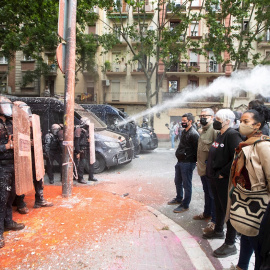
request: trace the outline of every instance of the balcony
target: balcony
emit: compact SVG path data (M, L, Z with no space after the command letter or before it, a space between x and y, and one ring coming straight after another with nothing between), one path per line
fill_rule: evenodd
M224 73L225 71L224 66L223 68L222 64L219 64L214 61L210 61L208 62L183 62L172 65L171 66L171 67L167 69L167 73L192 73L196 72L201 73ZM162 65L160 65L159 70L164 70L164 66L163 68Z
M189 103L199 103L200 106L203 102L205 106L207 104L205 103L214 104L219 104L224 102L224 97L223 95L221 96L215 96L195 97L183 103L191 104ZM182 93L178 92L173 92L175 93L169 92L162 92L162 101L164 102L169 100L176 99L182 96Z
M113 6L107 13L107 17L110 19L127 19L128 17L128 4L127 6L125 2L123 5L119 5L119 6L113 8Z
M110 92L106 93L105 103L106 102L110 104L117 104L121 103L130 104L145 104L146 102L146 96L145 92L128 91L126 90L124 91L118 91Z
M107 71L106 69L106 75L109 76L126 76L127 72L127 66L124 64L112 64L110 68L109 67Z
M258 48L270 48L270 32L269 30L266 34L261 37L260 36L260 41L258 41Z
M133 9L133 19L137 20L138 19L142 19L151 20L153 17L155 12L153 4L147 4L149 5L145 5L145 7L138 9L140 10L136 9Z
M166 7L166 18L175 18L179 17L179 13L186 13L186 6L179 3L168 3Z

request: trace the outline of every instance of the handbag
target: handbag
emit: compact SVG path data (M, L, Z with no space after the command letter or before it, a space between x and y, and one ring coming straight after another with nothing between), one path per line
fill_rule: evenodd
M257 236L259 233L260 225L268 204L268 199L269 201L268 195L267 188L262 188L261 190L257 191L246 190L238 184L232 191L231 196L230 221L235 230L240 233L247 236Z

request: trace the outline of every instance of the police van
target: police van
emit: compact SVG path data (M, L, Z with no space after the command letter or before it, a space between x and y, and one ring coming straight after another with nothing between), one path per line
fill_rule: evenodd
M89 118L92 123L94 123L95 131L95 141L96 161L94 164L94 173L101 173L107 168L108 168L122 164L126 164L132 161L133 155L133 146L130 139L117 133L107 130L107 125L92 113L86 110L76 103L74 105L74 125L79 125L80 120L83 116ZM33 114L39 115L41 124L42 136L45 136L48 132L52 124L63 124L64 108L64 100L50 97L8 97L13 101L19 100L25 102L31 109Z
M118 125L118 123L124 123L126 122L126 118L128 118L127 114L110 105L106 105L86 104L81 104L82 107L88 111L93 113L100 119L107 124L107 127L111 130L115 130ZM158 147L158 139L156 135L152 129L142 128L138 126L137 128L138 146L138 152L135 154L139 154L142 150L153 150ZM122 132L126 132L128 135L129 129L130 128L123 127L125 124L121 127L120 125L119 127Z

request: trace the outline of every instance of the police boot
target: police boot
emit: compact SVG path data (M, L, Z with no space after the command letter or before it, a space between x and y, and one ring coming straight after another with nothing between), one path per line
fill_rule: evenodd
M0 236L0 248L2 248L6 245L5 244L4 238L2 233Z
M33 208L50 207L54 206L53 205L53 203L51 202L49 202L44 199L43 201L38 202L36 201Z
M4 229L6 231L11 231L9 230L16 231L24 229L25 225L22 223L18 223L12 220L10 223L5 224Z
M88 184L86 183L88 182L83 179L78 179L78 183L84 184Z
M97 180L94 176L93 178L89 178L88 181L94 181L94 182L98 181L98 178Z

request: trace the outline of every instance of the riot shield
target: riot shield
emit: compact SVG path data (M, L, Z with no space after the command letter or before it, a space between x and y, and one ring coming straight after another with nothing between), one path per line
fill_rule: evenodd
M89 136L90 152L89 150L90 154L90 164L94 164L96 160L95 157L95 147L94 130L94 123L90 123L89 126Z
M30 123L28 114L23 110L17 106L13 106L13 131L14 153L14 157L15 179L15 189L17 195L21 195L26 193L30 191L34 188L33 185L32 167L31 154L30 127Z
M35 167L36 179L37 181L42 180L45 174L44 163L43 155L42 138L41 130L40 125L40 118L38 115L34 114L32 116L32 125L33 137L34 157L31 158L34 158Z

